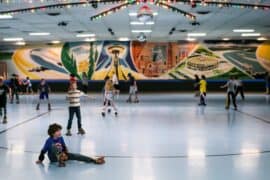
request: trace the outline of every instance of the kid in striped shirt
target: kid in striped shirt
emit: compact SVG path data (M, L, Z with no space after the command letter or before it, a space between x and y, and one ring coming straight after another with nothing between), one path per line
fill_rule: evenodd
M83 128L82 129L81 118L80 101L80 97L84 95L82 92L77 89L77 85L76 83L72 83L68 92L67 98L69 101L69 118L67 127L67 131L66 135L69 136L73 135L72 134L71 131L72 123L74 115L76 115L77 119L78 129L78 134L83 135L85 134L85 132Z

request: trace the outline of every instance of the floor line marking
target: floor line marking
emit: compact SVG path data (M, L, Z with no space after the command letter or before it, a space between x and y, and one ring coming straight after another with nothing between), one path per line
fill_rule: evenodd
M209 154L202 157L200 156L179 155L170 155L152 156L141 156L123 155L124 156L118 155L92 155L89 157L97 157L104 156L105 158L124 159L144 159L148 158L153 159L183 159L192 158L215 157L221 157L240 156L246 156L262 154L269 154L270 152L270 150L263 150L258 152L242 153L234 153L216 154ZM34 154L38 154L41 152L37 152L29 150L25 150L24 153ZM13 151L7 147L1 146L0 145L0 150L9 151Z
M50 113L52 111L48 111L43 113L42 113L30 118L30 119L20 122L16 124L1 131L0 130L0 135L10 130L22 125L37 119L45 115Z
M239 110L236 111L240 113L241 113L247 116L252 117L256 119L265 123L270 124L270 121L263 118L249 113Z

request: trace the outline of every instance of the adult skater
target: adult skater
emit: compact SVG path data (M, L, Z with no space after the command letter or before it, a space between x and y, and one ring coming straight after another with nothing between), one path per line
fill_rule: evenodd
M200 97L200 101L198 105L206 106L206 101L207 85L206 78L203 74L201 77L201 79L199 83Z
M195 93L195 97L198 97L200 94L200 79L198 75L196 73L195 75L194 78L195 76L194 89Z
M2 118L2 115L4 115L3 118L3 124L6 124L7 122L7 95L11 96L10 95L10 92L8 86L4 84L4 80L2 76L0 76L0 115ZM4 113L4 114L3 114L2 110L3 108Z
M228 109L230 108L231 100L233 104L235 110L237 110L236 99L236 94L235 96L236 90L236 84L235 79L232 75L225 85L221 86L221 88L227 88L227 93L226 104L225 108Z
M49 112L51 109L51 105L49 97L50 90L51 91L49 86L45 80L46 79L41 79L40 86L39 84L38 90L39 96L39 100L36 107L36 110L39 110L40 108L40 104L42 100L46 99L48 104L48 108Z
M237 98L238 94L240 93L242 100L245 100L244 89L244 85L242 81L243 80L241 80L237 77L235 77L236 90L235 94L235 98Z
M137 83L134 77L131 73L128 74L129 82L129 96L127 100L128 103L134 102L137 103L139 102L138 95L138 90ZM132 96L136 96L135 97L134 101L132 101Z
M82 128L81 117L80 103L80 99L83 94L82 92L77 89L77 83L74 83L70 85L70 88L68 92L67 98L69 101L69 116L67 128L67 132L66 134L67 136L71 136L72 134L71 132L72 124L73 118L75 114L77 118L78 132L77 134L83 135L85 134L85 130Z
M19 76L15 74L13 74L9 84L10 90L11 90L11 94L10 103L13 104L14 98L15 95L16 101L17 105L18 104L20 103L19 98L19 93L20 87Z
M51 124L48 129L48 132L47 130L49 136L44 145L36 162L37 164L41 164L45 158L45 156L46 152L48 157L51 163L52 162L57 162L59 163L59 167L63 167L67 164L64 162L71 160L79 161L87 163L102 164L106 163L105 162L104 157L93 158L79 154L70 153L68 150L61 132L62 128L60 125L56 124Z
M106 81L105 88L104 97L105 101L104 106L102 112L102 116L105 117L109 103L112 106L115 112L115 116L119 115L118 114L116 106L114 102L113 96L114 96L115 89L114 88L113 83L111 79L107 79Z

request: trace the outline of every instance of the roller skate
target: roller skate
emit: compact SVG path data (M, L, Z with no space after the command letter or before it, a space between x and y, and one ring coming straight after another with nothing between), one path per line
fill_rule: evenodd
M65 167L66 165L65 161L69 160L68 159L68 157L66 153L61 153L59 156L59 162L58 166L61 167Z
M40 104L37 104L36 109L36 110L40 110Z
M105 162L104 157L99 157L95 159L95 164L104 164Z
M105 117L107 115L105 114L107 113L103 112L101 113L102 117Z
M72 136L71 130L67 130L66 135L67 136Z
M82 128L79 129L77 134L80 135L84 135L85 134L85 130Z
M3 120L3 124L7 124L7 116L4 116Z
M48 107L48 111L51 111L51 104L49 102Z

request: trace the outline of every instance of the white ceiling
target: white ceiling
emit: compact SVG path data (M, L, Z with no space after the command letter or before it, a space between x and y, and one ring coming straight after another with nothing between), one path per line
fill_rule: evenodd
M76 31L82 31L96 33L96 40L116 40L120 37L128 37L135 40L137 35L130 32L134 29L151 29L153 33L146 34L149 41L173 41L186 39L187 33L183 33L176 31L173 35L169 35L169 31L174 27L178 30L185 29L189 32L203 32L208 33L206 37L199 39L220 39L224 38L241 39L240 33L235 33L231 30L238 28L250 28L254 29L264 37L270 37L270 10L262 11L264 10L241 9L233 8L203 7L191 8L190 6L177 3L172 5L179 8L197 15L197 21L202 25L196 26L190 25L190 21L181 15L162 8L149 4L153 11L159 13L154 18L155 25L134 26L129 24L132 21L137 21L137 17L129 17L128 12L136 12L141 5L134 5L115 13L95 21L90 21L90 17L95 14L112 7L118 4L99 4L97 10L90 6L86 7L77 7L58 9L54 9L43 11L37 11L34 13L21 13L14 15L14 19L4 20L0 20L0 43L4 37L23 37L26 42L48 42L52 40L71 41L80 41L84 38L76 38ZM4 3L0 4L0 11L9 10L26 7L31 7L41 5L40 0L31 0L35 3L26 3L30 0L15 1L18 2L13 4L11 0L9 4ZM232 2L259 3L270 5L270 0L235 0ZM50 36L29 36L27 32L51 32ZM57 24L61 21L68 21L67 27L59 27ZM60 16L50 16L46 14L49 12L61 12ZM195 12L203 10L211 12L206 15L200 15ZM43 4L53 4L57 2L50 0L46 1L44 0ZM114 37L107 31L110 27L115 33Z

